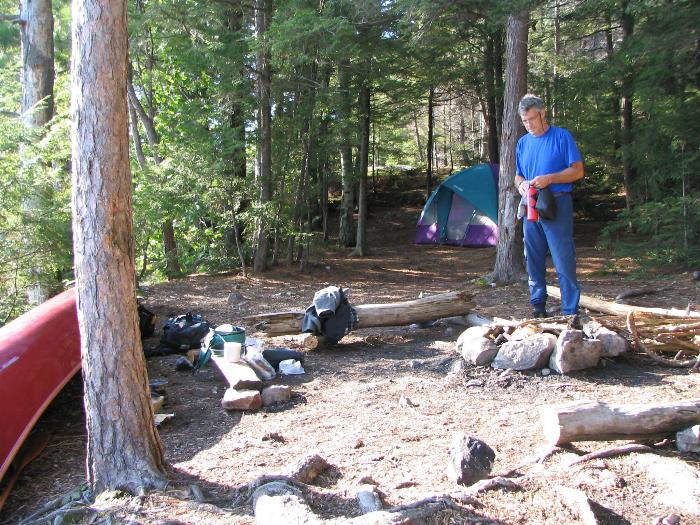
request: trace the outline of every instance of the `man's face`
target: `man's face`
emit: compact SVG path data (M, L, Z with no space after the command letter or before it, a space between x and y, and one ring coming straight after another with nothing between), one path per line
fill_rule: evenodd
M542 135L546 131L545 122L546 111L543 107L540 111L534 108L530 108L528 111L520 115L524 126L530 134L537 137Z

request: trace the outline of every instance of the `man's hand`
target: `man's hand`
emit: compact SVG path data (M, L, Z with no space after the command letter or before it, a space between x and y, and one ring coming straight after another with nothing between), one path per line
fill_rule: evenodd
M519 193L522 197L526 196L527 192L528 192L529 184L526 180L523 180L518 184L517 189Z
M529 187L529 183L525 179L525 178L520 175L516 175L514 179L514 185L521 196L525 196L527 193Z
M550 175L541 175L534 178L530 181L530 185L531 185L538 189L542 189L548 187L552 182Z

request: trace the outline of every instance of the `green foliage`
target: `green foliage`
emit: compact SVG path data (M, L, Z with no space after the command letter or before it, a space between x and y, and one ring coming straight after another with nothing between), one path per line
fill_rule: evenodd
M697 60L699 3L688 0L666 3L650 0L630 2L626 14L616 0L559 3L558 32L555 36L554 3L408 0L326 0L282 0L274 2L270 28L263 38L254 33L254 13L251 3L160 0L129 2L130 59L134 90L158 137L151 143L142 120L136 125L144 156L142 166L132 154L137 271L143 281L169 278L163 248L163 224L173 221L182 273L227 270L241 265L234 235L247 265L256 249L258 224L262 219L282 247L289 239L313 248L320 244L317 224L326 187L334 205L340 197L340 144L350 143L356 166L360 118L357 101L360 87L368 84L371 94L370 165L425 167L427 99L431 86L436 92L435 148L452 150L441 161L479 162L483 155L482 109L487 106L486 45L504 46L503 29L507 14L523 8L531 9L529 90L543 94L555 123L571 129L586 159L587 179L579 183L580 195L621 194L623 158L630 159L634 174L631 183L632 207L605 231L609 246L649 261L698 264L698 202L700 179L693 176L700 161L700 87ZM70 6L66 0L55 1L56 118L32 137L23 133L15 116L21 98L18 25L0 22L0 227L0 321L21 311L25 292L38 268L49 282L70 278L71 264L69 172L70 162L69 114ZM258 135L255 52L268 51L272 66L272 147L273 197L262 205L254 167ZM624 86L632 93L633 123L631 144L622 148L619 105ZM339 92L338 64L347 64L349 92ZM624 14L634 18L634 32L624 39L620 23ZM16 3L0 0L4 13L16 10ZM498 101L503 89L496 80L493 94ZM341 104L346 94L351 103L346 116Z
M617 255L632 257L643 266L673 264L689 267L697 267L700 263L700 193L697 192L686 197L669 196L658 201L651 201L638 206L630 213L623 211L619 220L604 228L603 239L608 247L614 249ZM628 234L627 223L633 224L635 235Z

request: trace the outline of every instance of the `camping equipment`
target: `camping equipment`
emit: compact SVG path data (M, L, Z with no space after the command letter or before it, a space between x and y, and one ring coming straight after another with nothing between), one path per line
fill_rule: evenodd
M288 360L295 360L303 363L304 357L304 353L285 348L272 348L270 349L265 349L262 353L264 358L272 365L275 370L279 370L279 365L281 361Z
M166 346L177 351L199 348L202 340L208 333L210 329L209 325L200 314L187 313L187 314L168 319L163 326L163 334L161 338L161 343Z
M245 329L243 327L235 326L228 324L223 324L216 327L209 343L212 349L223 350L225 342L237 342L244 346L246 339Z
M416 229L415 244L446 244L462 246L495 246L497 242L498 202L498 166L491 164L481 164L460 171L447 178L432 192L423 209Z
M554 195L549 187L538 190L538 192L535 207L539 216L546 220L553 220L556 216L556 203Z
M528 221L538 221L538 211L536 207L537 203L537 189L533 186L528 186L528 200L527 217Z
M327 343L335 344L345 335L351 332L358 322L357 312L349 303L341 287L330 286L315 292L313 303L306 309L300 331L324 337Z

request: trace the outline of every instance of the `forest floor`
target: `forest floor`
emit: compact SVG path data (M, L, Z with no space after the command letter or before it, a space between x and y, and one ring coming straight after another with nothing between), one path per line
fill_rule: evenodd
M122 499L109 510L116 523L179 524L251 524L255 521L250 504L235 489L263 475L279 472L305 455L317 452L333 466L314 482L313 510L324 518L359 515L353 494L359 480L368 476L385 496L385 506L409 504L427 496L459 491L446 475L449 444L456 432L476 436L495 449L494 475L516 469L517 490L497 489L477 495L478 504L444 510L431 518L430 523L583 524L580 512L566 505L560 487L581 489L589 498L599 524L651 524L675 511L683 524L700 523L700 517L678 501L678 485L685 474L700 483L700 455L679 455L672 442L658 447L655 454L633 454L566 467L575 455L610 448L620 442L582 442L539 463L525 464L540 453L544 444L537 406L586 399L611 402L646 403L700 398L700 374L658 366L640 354L631 352L594 368L564 376L519 371L508 375L488 367L452 367L460 359L454 344L463 327L440 321L427 329L405 326L357 330L333 347L306 351L304 375L278 377L272 383L292 386L291 401L250 412L226 412L219 404L228 384L211 365L195 375L173 369L177 354L148 358L149 377L167 379L164 412L175 416L159 428L167 460L172 467L172 486L166 491ZM478 313L517 319L529 317L526 282L490 287L481 278L493 269L495 250L413 245L414 227L420 211L422 178L395 198L380 193L371 206L368 233L370 256L351 258L347 249L328 247L311 254L313 261L302 274L294 267L278 267L262 275L244 278L237 273L192 276L146 288L145 304L158 315L158 329L168 316L193 311L214 323L244 324L243 317L254 313L306 308L316 291L330 284L348 287L351 304L401 301L461 288L473 294ZM52 437L43 454L26 468L0 516L0 523L17 523L47 502L85 483L85 434L79 377L66 388L39 423ZM651 285L672 290L640 298L639 305L684 308L690 303L700 306L700 288L686 271L640 272L629 260L618 260L594 247L601 224L583 216L577 220L577 249L582 293L612 301L620 291ZM263 338L266 346L299 349L297 338ZM249 300L233 309L226 300L234 290ZM205 502L193 498L189 485L200 486ZM667 478L655 472L650 456L657 457ZM149 348L157 346L157 337L143 342ZM259 337L248 325L248 335Z

